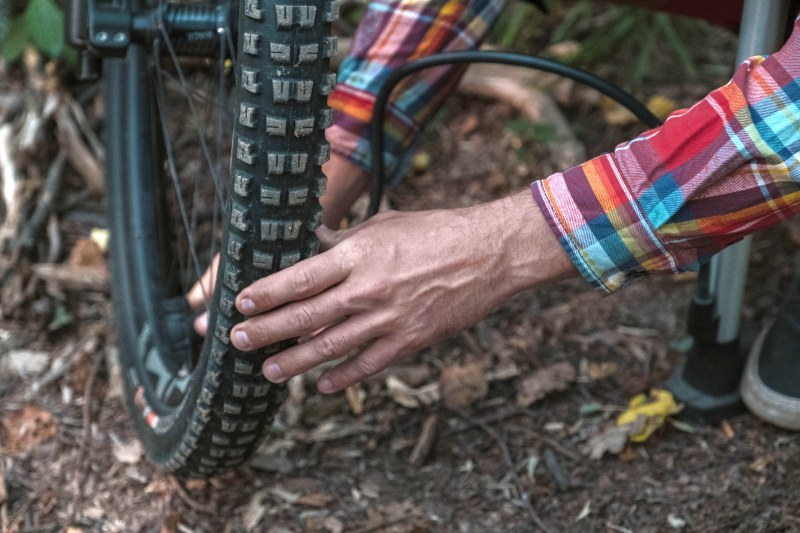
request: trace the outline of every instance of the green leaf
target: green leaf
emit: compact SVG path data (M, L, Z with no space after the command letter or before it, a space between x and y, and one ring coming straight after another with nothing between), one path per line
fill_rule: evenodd
M698 74L689 51L682 40L677 33L668 16L662 13L656 14L656 21L660 27L663 34L675 53L685 72L691 78L695 78Z
M606 407L600 403L595 402L593 403L585 403L580 405L579 410L579 414L582 416L586 416L598 413L604 411Z
M10 63L16 60L21 54L31 38L26 21L22 15L14 19L11 23L7 34L2 44L2 52L6 61Z
M60 303L56 303L53 316L47 327L48 331L56 331L73 323L73 318L65 306Z
M692 434L696 434L697 430L694 426L684 421L676 419L670 418L668 420L671 425L680 431Z
M31 0L26 11L27 22L31 37L42 52L52 58L59 57L64 50L64 14L54 0Z

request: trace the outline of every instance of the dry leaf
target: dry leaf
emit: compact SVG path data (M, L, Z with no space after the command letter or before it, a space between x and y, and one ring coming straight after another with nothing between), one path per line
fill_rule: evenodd
M245 509L242 515L242 519L243 525L246 531L252 531L257 527L267 511L264 501L267 494L267 490L259 490L252 496Z
M164 496L169 495L172 491L172 487L168 479L164 477L157 477L148 483L143 490L145 494L158 494Z
M622 451L627 441L638 442L644 441L658 428L662 426L667 417L680 411L682 406L676 403L671 393L660 389L652 389L649 394L639 394L630 400L628 409L619 415L614 426L606 427L603 431L589 439L582 451L593 459L600 459L606 452L617 453Z
M463 136L469 135L477 130L480 125L480 122L476 114L468 114L458 127L458 133Z
M432 161L431 155L423 151L415 153L412 159L412 167L415 172L421 173L429 169L431 165Z
M748 467L751 470L758 473L763 473L767 468L774 460L774 457L771 455L765 455L754 460Z
M0 360L0 371L11 371L17 374L23 378L29 378L37 376L43 373L50 365L50 357L47 352L22 349L9 351L6 356Z
M112 451L115 458L120 462L124 464L137 464L143 455L143 449L140 442L136 439L134 439L128 442L115 442L112 447Z
M682 405L677 404L669 391L658 389L652 389L649 394L639 394L630 400L628 409L617 417L617 426L624 426L644 418L645 424L641 431L629 435L633 442L643 442L657 429L662 426L667 416L678 413L682 409Z
M290 491L279 485L277 485L269 489L269 493L270 493L275 497L287 503L292 504L296 503L300 496L297 493Z
M344 526L341 520L333 516L329 516L323 523L323 530L327 533L342 533L344 529Z
M623 126L632 124L638 121L635 115L630 111L614 100L606 96L604 96L601 102L601 110L605 121L608 125L615 126Z
M486 380L490 382L495 381L504 381L519 376L521 372L518 366L515 363L511 362L506 364L494 366L493 368L487 370L485 374Z
M536 371L524 377L516 383L517 392L516 399L516 404L521 407L527 407L552 392L564 390L568 388L576 379L576 373L574 368L570 363L561 362Z
M386 525L402 521L403 531L425 532L434 530L426 512L409 499L405 501L392 501L385 503L376 503L366 509L367 516L365 520L357 522L351 529L355 530L378 531L389 531Z
M623 426L611 425L607 426L603 431L591 437L583 447L581 451L592 459L600 459L606 453L618 454L624 449L630 435L642 431L646 423L646 419L642 417L634 422Z
M15 453L27 451L54 436L56 432L56 426L51 413L33 406L26 406L19 410L6 413L0 422L5 436L5 450L9 453Z
M646 104L647 108L658 118L663 121L673 112L677 109L677 105L675 101L664 96L656 94L649 98Z
M319 492L318 492L300 496L295 503L301 505L310 507L325 508L335 499L330 494Z
M680 517L670 513L667 517L667 522L669 526L673 529L683 529L686 525L686 520Z
M364 401L366 397L366 393L362 387L358 384L346 388L346 397L351 410L355 416L359 416L363 413L364 407Z
M177 512L170 513L164 520L161 526L160 533L176 533L178 529L178 525L181 517L180 513L176 511Z
M429 384L422 387L416 388L411 387L394 375L389 375L386 379L387 392L396 403L408 408L416 408L422 405L431 405L440 399L440 388L438 383Z
M727 439L730 440L734 438L735 437L735 433L732 427L728 421L726 420L722 420L721 424L721 428L725 434Z
M186 490L191 492L192 491L203 490L208 486L208 482L204 479L187 479L184 483Z
M590 381L597 381L606 379L617 372L618 368L618 364L614 362L602 362L601 363L589 362L586 367L586 375Z
M4 473L0 465L0 504L4 503L7 500L8 496L7 486L5 480Z
M62 263L55 264L51 263L38 263L30 266L36 277L69 290L82 290L98 292L108 292L110 283L110 276L108 270L105 266L75 266Z
M563 41L550 45L547 49L547 54L557 59L568 61L579 53L581 49L581 45L579 42L572 40Z
M420 364L416 365L400 365L389 368L366 379L364 383L368 385L379 383L384 383L390 375L395 377L412 387L418 387L425 383L429 382L431 377L431 370L429 365L425 364Z
M105 266L106 262L103 251L98 243L90 238L81 238L76 241L70 253L67 263L72 266L89 266L98 267Z
M463 365L456 365L444 368L440 378L441 394L444 405L449 409L463 408L485 397L488 391L488 385L483 364L479 361L473 361Z

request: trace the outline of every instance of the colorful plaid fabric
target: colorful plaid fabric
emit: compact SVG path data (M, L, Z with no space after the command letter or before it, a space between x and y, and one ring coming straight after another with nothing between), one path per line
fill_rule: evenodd
M674 112L663 125L617 147L615 151L531 185L533 196L561 243L584 277L600 291L608 293L618 289L629 279L645 272L677 272L695 269L716 252L747 235L800 212L800 32L800 18L789 41L774 56L750 58L738 68L732 80L689 109Z
M410 61L436 53L477 48L488 29L504 5L506 0L374 0L369 3L347 56L340 66L336 90L330 95L328 103L334 110L334 125L326 132L333 151L348 158L369 171L371 165L369 123L376 95L383 81L393 69ZM443 67L423 71L409 77L398 86L396 95L387 109L385 158L388 170L392 171L411 145L422 127L456 86L464 69L460 67Z

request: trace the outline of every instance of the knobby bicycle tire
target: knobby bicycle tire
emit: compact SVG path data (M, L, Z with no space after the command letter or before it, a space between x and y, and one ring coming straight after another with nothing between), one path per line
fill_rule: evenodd
M332 120L325 100L334 87L336 77L328 71L329 58L335 53L336 41L330 34L330 24L339 14L336 0L304 0L298 4L277 0L240 0L230 181L225 186L226 201L219 267L210 312L208 333L194 361L179 404L166 407L155 392L165 387L149 378L153 360L164 367L165 351L186 352L190 328L185 300L170 296L168 275L170 264L162 196L164 167L156 106L146 46L131 46L125 58L105 61L108 208L111 231L111 265L121 367L130 415L150 460L162 468L183 475L209 475L242 464L256 449L284 398L284 387L267 382L260 372L264 358L291 345L289 340L256 352L241 353L230 344L230 329L243 318L233 305L237 293L253 281L316 254L319 245L314 233L321 221L319 198L325 191L325 177L320 168L330 155L323 133Z

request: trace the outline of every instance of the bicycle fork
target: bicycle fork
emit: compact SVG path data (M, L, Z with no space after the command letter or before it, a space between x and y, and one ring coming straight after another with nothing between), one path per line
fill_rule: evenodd
M101 75L102 58L124 57L131 42L148 45L159 41L164 36L168 36L176 54L182 56L208 56L218 49L220 34L224 32L234 38L237 34L236 2L216 4L158 4L154 6L144 6L142 1L135 0L125 3L90 0L67 0L65 16L65 34L67 42L79 52L79 78L83 80L96 79ZM231 48L235 50L235 41Z

